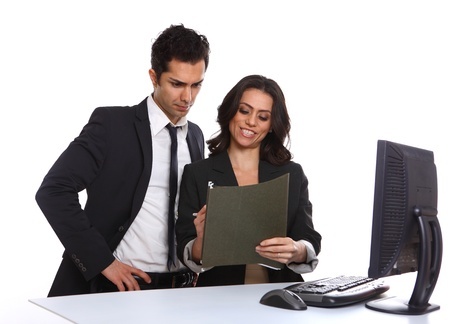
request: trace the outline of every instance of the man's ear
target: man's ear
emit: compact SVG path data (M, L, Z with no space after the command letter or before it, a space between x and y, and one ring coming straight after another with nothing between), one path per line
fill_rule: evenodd
M154 88L156 88L157 82L157 78L156 73L154 69L150 69L149 71L149 75Z

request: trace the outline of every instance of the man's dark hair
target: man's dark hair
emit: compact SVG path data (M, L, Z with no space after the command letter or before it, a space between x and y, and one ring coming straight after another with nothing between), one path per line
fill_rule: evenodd
M208 40L205 36L200 34L193 29L185 28L183 24L179 25L172 25L163 31L157 38L152 45L151 62L152 68L155 72L158 80L163 72L168 71L168 64L171 60L176 59L182 62L186 62L194 64L204 59L205 64L205 70L208 68L210 49Z

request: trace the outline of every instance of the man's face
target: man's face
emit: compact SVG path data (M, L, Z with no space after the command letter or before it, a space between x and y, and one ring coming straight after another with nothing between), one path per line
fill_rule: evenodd
M156 75L152 68L149 72L153 84L154 90L153 98L156 103L168 117L173 124L176 124L180 118L186 116L190 108L194 104L195 99L201 88L205 73L205 62L202 60L194 64L183 62L176 60L172 60L168 66L168 71L162 73L159 81L157 80Z

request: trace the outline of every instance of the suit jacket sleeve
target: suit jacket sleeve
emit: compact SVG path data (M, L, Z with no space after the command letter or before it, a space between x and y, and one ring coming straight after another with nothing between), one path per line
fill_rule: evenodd
M301 166L296 163L291 163L290 172L289 207L287 235L296 241L301 240L305 240L311 243L317 256L320 252L321 248L321 235L315 230L312 217L312 205L309 199L308 180Z
M48 172L36 194L36 201L58 237L64 246L67 254L81 271L87 281L96 275L113 262L114 258L108 245L104 238L91 223L79 202L78 193L86 188L95 178L101 168L107 152L106 125L107 114L97 108L92 115L88 123L79 135L60 156Z
M201 180L196 177L194 171L195 169L192 164L187 164L184 169L180 186L179 204L178 211L178 219L176 225L177 249L178 259L183 260L183 256L186 245L197 236L192 214L198 212L206 202L206 187Z

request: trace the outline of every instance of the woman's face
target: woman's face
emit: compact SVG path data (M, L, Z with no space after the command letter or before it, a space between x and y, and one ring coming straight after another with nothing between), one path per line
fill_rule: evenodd
M231 145L235 145L242 148L259 148L260 144L271 129L271 116L273 103L273 99L269 94L257 89L248 89L243 93L237 112L230 122L229 127L231 135Z

